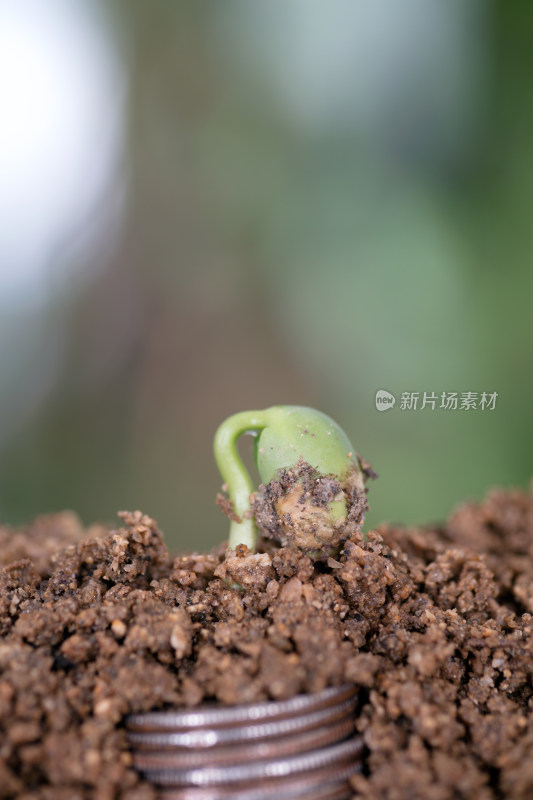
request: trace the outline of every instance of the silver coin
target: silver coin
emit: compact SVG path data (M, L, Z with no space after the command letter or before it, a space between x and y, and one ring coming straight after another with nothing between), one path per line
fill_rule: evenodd
M161 787L158 796L161 800L286 800L294 798L305 798L305 800L315 792L342 791L350 796L354 793L349 788L349 778L361 770L361 763L353 763L343 767L335 765L311 773L266 781L262 781L260 785L256 783L224 786L169 788Z
M357 700L354 696L340 703L305 715L253 724L223 728L198 728L190 731L168 732L144 732L132 731L128 733L128 741L138 750L163 750L207 748L290 736L336 722L353 716Z
M134 766L139 770L193 769L191 768L237 765L244 763L264 761L294 755L324 747L330 746L347 738L354 732L356 719L352 717L333 724L290 736L263 741L197 750L148 751L134 752L133 757Z
M205 789L191 788L172 790L159 793L158 800L300 800L304 798L308 800L349 800L354 792L350 789L347 779L341 783L328 783L320 786L300 784L296 787L286 785L278 787L274 790L270 789L244 790L245 791L210 788Z
M341 702L353 696L357 689L352 685L344 685L340 687L332 687L317 693L298 695L288 700L274 701L230 707L208 706L193 710L150 712L130 715L126 720L126 727L132 731L162 731L168 729L185 731L196 728L210 728L225 727L265 720L278 720L295 715L304 715Z
M359 766L356 760L362 750L362 741L359 737L328 747L290 757L229 767L205 767L197 769L171 769L165 770L151 769L143 770L144 776L156 785L167 786L206 786L235 785L251 783L262 780L277 779L309 771L332 770L334 776L337 768L341 766Z

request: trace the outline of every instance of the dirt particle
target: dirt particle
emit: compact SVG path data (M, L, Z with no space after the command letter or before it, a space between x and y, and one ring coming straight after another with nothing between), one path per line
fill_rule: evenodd
M111 624L111 629L113 633L117 639L121 639L125 636L127 631L127 627L123 621L119 619L114 619Z

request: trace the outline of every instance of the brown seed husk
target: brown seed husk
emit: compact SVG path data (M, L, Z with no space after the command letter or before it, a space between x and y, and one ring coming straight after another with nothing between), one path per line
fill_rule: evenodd
M282 545L299 548L311 555L314 560L325 560L330 556L337 555L341 544L360 528L368 507L364 481L369 474L355 467L343 478L322 475L301 459L293 468L280 470L278 477L266 485L262 485L253 499L252 507L257 525L262 535ZM330 503L344 502L347 513L341 518L333 522L330 511Z

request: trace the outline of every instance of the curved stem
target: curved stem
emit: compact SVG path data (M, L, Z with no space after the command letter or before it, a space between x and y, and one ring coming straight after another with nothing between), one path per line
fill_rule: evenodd
M256 544L257 534L255 523L251 515L250 496L254 489L251 479L237 450L237 440L244 433L261 431L266 425L267 414L263 411L248 411L235 414L222 423L215 434L214 443L214 453L217 465L224 481L228 487L228 492L235 514L240 518L240 522L232 520L230 526L229 547L235 549L238 544L245 544L253 553Z

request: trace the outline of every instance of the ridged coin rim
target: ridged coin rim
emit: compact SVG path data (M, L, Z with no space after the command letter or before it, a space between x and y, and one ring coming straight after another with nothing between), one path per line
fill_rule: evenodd
M241 727L233 726L226 728L199 728L188 731L168 732L151 732L129 731L127 735L131 746L140 751L186 749L205 749L232 744L236 744L290 736L342 720L353 715L358 700L355 696L337 705L321 709L309 714L259 723L255 722Z
M126 719L126 728L131 731L162 730L171 729L175 731L207 727L215 728L241 724L261 720L281 719L290 716L308 714L333 704L337 704L355 695L356 687L351 684L338 687L332 687L313 694L301 694L287 700L264 702L231 707L205 706L197 710L159 711L128 715Z
M361 754L363 745L361 737L357 737L333 746L290 757L263 762L227 767L205 767L187 770L143 770L142 774L153 783L159 786L219 786L233 784L237 787L241 783L284 778L308 771L313 771L336 766L348 766L344 762ZM352 766L360 766L355 761Z

